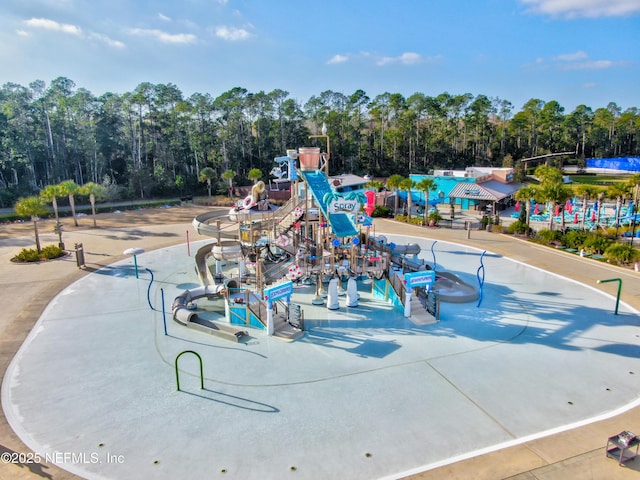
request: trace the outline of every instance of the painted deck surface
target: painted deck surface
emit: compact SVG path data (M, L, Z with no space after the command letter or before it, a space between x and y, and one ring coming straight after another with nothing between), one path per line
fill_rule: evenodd
M345 308L343 299L337 312L311 306L314 287L296 289L293 300L304 307L307 332L303 338L289 344L252 329L247 343L235 344L183 328L172 320L168 309L175 295L197 284L193 258L186 255L183 248L172 247L138 255L141 274L136 280L132 260L113 264L72 284L51 302L7 371L3 388L3 405L10 424L30 448L45 454L75 454L74 462L64 461L64 468L89 478L136 479L202 478L279 479L294 472L299 479L347 478L362 479L391 477L530 438L624 408L640 397L640 346L637 313L621 303L619 315L613 315L613 299L598 290L488 252L484 257L485 281L482 304L441 304L441 322L420 327L402 316L402 311L373 300L367 286L360 285L361 299L358 308ZM481 251L441 241L435 247L438 268L451 271L473 284ZM203 359L205 390L201 390L195 356L181 356L181 393L176 391L174 359L182 350L195 350ZM422 246L424 258L431 261L431 240L409 238ZM168 335L164 335L160 288L164 291ZM387 235L399 243L409 240Z

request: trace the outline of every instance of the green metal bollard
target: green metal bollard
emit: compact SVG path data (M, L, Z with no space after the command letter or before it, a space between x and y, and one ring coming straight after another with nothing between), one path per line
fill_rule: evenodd
M618 313L618 309L620 300L622 285L622 279L620 278L615 278L611 279L599 280L596 282L599 284L601 283L618 282L618 288L616 302L614 314L617 315Z

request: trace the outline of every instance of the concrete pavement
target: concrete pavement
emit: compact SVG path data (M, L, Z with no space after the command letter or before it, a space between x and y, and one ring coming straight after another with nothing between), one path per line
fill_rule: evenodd
M624 429L637 430L640 413L635 409L618 417L553 436L418 474L415 478L501 478L518 475L522 478L570 478L575 472L582 478L626 478L635 467L636 461L630 462L626 468L619 468L613 461L604 459L604 444L607 436ZM376 220L377 231L407 234L464 243L512 258L595 286L598 279L617 277L624 278L623 300L636 308L640 306L640 290L637 273L629 270L621 269L563 252L558 252L495 233L472 231L468 240L463 229L427 229L407 226L384 220ZM34 311L42 310L57 291L83 274L77 270L73 259L34 265L9 265L13 268L0 269L0 276L4 290L3 297L6 308L2 317L2 359L4 368L37 317L33 318ZM122 250L132 246L140 246L148 250L184 241L186 223L170 226L78 232L69 233L69 241L84 241L90 268L122 258ZM54 478L74 478L68 474L50 465L35 466L30 471L27 466L1 465L0 478L6 473L11 479L22 473L26 479L50 475ZM24 238L11 242L0 250L0 260L6 262L21 242L28 246L30 239ZM14 437L9 442L3 441L5 448L24 453L26 448ZM615 285L603 284L596 287L615 295ZM6 425L0 430L4 441Z

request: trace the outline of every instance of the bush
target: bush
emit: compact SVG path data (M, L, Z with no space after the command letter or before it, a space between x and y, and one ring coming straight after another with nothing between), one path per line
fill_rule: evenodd
M518 220L509 225L507 232L512 234L531 235L532 230L526 223Z
M437 210L435 210L427 216L429 217L428 218L429 222L434 222L434 225L437 225L439 221L443 219L443 218Z
M372 214L372 217L389 217L390 215L390 210L388 207L380 205L376 205L374 210Z
M549 245L555 242L559 242L562 236L561 232L556 230L543 229L538 232L537 236L537 240L542 244Z
M595 254L603 254L606 250L612 243L612 241L604 236L596 233L589 233L585 239L582 246L588 253Z
M20 262L38 262L43 258L39 252L35 249L29 249L23 248L14 258L14 260Z
M21 262L38 262L44 259L53 259L58 258L64 255L64 251L56 245L51 245L43 247L40 253L35 249L22 249L13 259L14 261Z
M421 216L416 216L409 218L408 215L396 215L396 220L414 225L420 225L420 226L424 225L424 218Z
M41 254L42 258L53 259L63 256L64 252L59 246L55 245L48 245L43 248Z
M571 230L564 235L561 240L564 245L570 248L578 249L582 248L585 241L587 237L587 233L583 231L579 230Z
M604 257L612 263L623 265L628 265L640 258L640 251L627 244L613 243L608 246L604 252Z

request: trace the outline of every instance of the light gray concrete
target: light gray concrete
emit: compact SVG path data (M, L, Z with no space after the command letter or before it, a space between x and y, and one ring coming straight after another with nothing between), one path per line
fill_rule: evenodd
M373 301L361 285L360 307L352 308L333 311L311 307L312 288L295 290L294 302L303 304L309 330L303 339L289 344L255 331L247 343L238 345L183 328L166 316L169 336L163 334L163 315L149 306L159 309L163 288L167 313L174 297L197 282L194 262L181 245L139 255L140 279L135 278L132 259L118 262L72 284L51 302L6 372L1 401L10 424L29 448L58 460L62 467L89 478L202 478L206 477L278 479L295 471L296 479L394 477L524 440L628 408L640 395L640 368L637 312L622 303L619 316L613 315L613 298L599 290L505 258L489 251L484 257L485 286L482 304L442 304L442 322L418 328L390 306ZM480 250L439 240L435 247L437 264L473 284L480 261ZM176 392L173 362L178 352L196 350L204 360L205 390L199 390L196 359L185 354L180 360L182 392ZM424 247L423 257L430 261L432 240L387 236L398 243L415 241Z

